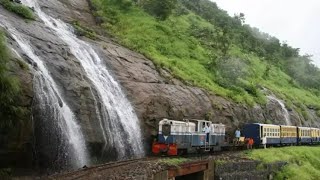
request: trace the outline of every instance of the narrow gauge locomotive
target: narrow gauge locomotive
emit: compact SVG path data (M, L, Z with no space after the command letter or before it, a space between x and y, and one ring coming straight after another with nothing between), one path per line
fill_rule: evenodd
M186 153L192 153L200 151L218 151L221 149L221 145L224 141L225 137L225 125L221 124L214 124L210 121L202 120L189 120L179 121L164 119L159 122L159 129L157 141L153 142L152 149L153 154L165 153L168 155L174 155ZM204 130L207 125L210 131L208 138Z
M302 127L294 126L278 125L254 123L252 124L246 124L243 129L243 135L247 138L253 138L255 146L261 146L264 138L265 140L265 144L272 146L291 145L316 144L320 143L320 128Z

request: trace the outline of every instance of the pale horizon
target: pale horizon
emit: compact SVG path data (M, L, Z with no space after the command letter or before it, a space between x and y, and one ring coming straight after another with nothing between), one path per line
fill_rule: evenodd
M227 11L229 15L233 16L234 14L245 13L245 23L253 27L257 27L261 31L276 37L282 42L286 41L291 46L295 48L300 48L300 55L309 54L313 55L312 60L320 68L320 32L317 31L320 26L320 0L309 0L305 1L297 0L224 0L211 0L217 3L218 7Z

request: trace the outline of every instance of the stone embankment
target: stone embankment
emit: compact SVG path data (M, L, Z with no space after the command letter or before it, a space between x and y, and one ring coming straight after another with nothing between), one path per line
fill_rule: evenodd
M208 156L185 158L145 158L137 160L133 160L114 163L110 163L93 167L86 168L76 171L68 173L50 176L49 179L67 179L65 180L74 179L106 179L115 180L122 179L149 180L177 180L181 179L186 180L243 180L271 180L279 170L287 164L286 162L264 163L257 161L243 158L241 153L224 153L218 156Z

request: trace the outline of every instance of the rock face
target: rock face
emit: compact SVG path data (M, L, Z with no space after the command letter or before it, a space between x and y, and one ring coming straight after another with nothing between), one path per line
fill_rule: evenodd
M33 98L33 87L32 74L29 70L28 67L19 56L18 56L13 52L8 66L10 70L10 74L15 77L19 78L19 82L21 87L21 91L17 101L17 106L23 109L25 115L20 117L22 119L15 119L13 127L7 127L6 129L0 128L0 169L6 167L10 166L19 167L25 167L32 166L33 158L32 144L33 140L32 131L32 120L31 118Z
M96 41L84 39L93 45L110 70L123 87L132 103L141 122L146 150L148 149L152 134L156 135L158 121L165 118L181 120L185 118L209 119L213 122L226 124L228 132L233 133L234 128L239 127L247 122L265 122L270 121L279 124L285 124L284 116L279 109L279 104L271 102L264 106L249 107L237 104L208 92L200 88L188 86L172 76L168 70L156 67L152 62L141 55L125 48L105 37L101 37ZM103 138L95 108L94 94L91 90L92 84L84 75L84 71L76 58L70 53L70 49L58 38L39 20L27 23L13 14L5 10L0 5L0 16L25 35L32 45L36 54L45 60L46 65L54 79L59 86L67 102L75 114L80 124L92 157L99 159L102 155ZM76 20L86 26L95 27L95 20L91 15L87 0L63 0L51 1L41 0L40 4L43 10L52 16L68 22ZM32 75L28 72L17 70L17 74L23 83L24 90L23 97L24 106L32 108ZM12 140L16 143L27 142L23 147L27 148L32 144L34 132L30 124L31 114L25 124L20 125L18 130L22 139ZM293 110L289 112L291 120L294 125L302 125L302 122L308 122L308 125L318 126L317 122L319 119L311 109L308 121ZM14 41L9 39L12 47L19 49ZM32 149L26 157L32 157ZM30 63L27 57L23 56L24 60ZM12 135L6 139L12 139ZM8 148L3 150L9 152ZM35 68L37 64L32 64ZM35 119L35 123L40 120Z

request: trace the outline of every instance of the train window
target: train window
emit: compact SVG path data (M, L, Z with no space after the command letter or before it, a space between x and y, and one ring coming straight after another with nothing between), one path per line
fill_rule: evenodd
M162 127L162 133L165 137L166 136L170 135L171 127L169 124L164 124Z

